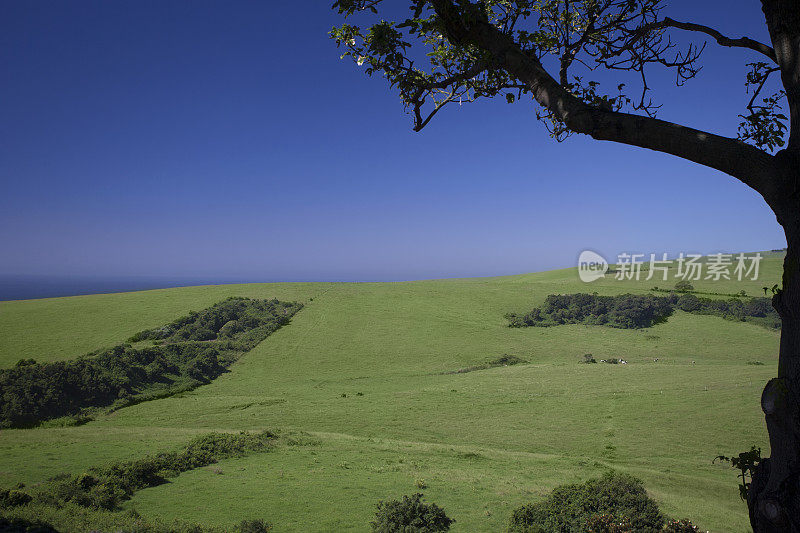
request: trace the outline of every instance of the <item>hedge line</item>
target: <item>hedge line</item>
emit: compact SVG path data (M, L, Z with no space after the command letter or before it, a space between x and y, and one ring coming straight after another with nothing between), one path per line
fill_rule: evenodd
M650 327L667 319L676 309L697 314L715 315L732 320L751 322L772 329L780 328L780 319L768 298L730 299L717 299L703 298L690 294L662 296L625 294L616 296L602 296L595 294L577 293L579 294L548 295L542 307L533 309L525 315L507 314L510 327L539 326L543 327L567 324L603 325L616 328L633 329Z
M230 298L199 312L194 312L162 327L137 333L125 344L83 356L75 360L41 363L29 359L19 361L14 368L0 369L0 428L35 426L45 420L70 416L78 423L91 408L106 407L117 408L195 388L218 377L230 364L289 321L303 305L297 303L243 298Z

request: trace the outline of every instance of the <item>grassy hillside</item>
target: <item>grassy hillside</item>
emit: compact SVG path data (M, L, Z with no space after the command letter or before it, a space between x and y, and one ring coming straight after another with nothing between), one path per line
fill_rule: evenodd
M573 269L518 276L395 283L286 283L197 287L28 301L0 302L0 366L10 366L23 357L43 361L69 358L122 341L137 331L157 326L233 295L303 302L306 308L212 383L178 396L129 407L80 427L0 431L0 486L37 483L60 472L77 473L89 467L178 447L195 435L206 432L269 429L310 434L310 445L281 447L272 453L222 461L215 469L201 468L184 474L163 485L138 492L125 505L146 517L175 518L227 526L246 518L264 518L276 524L276 531L366 531L377 500L415 492L424 480L426 498L441 505L457 521L452 531L500 531L514 508L563 483L583 480L610 467L639 476L667 514L690 518L706 530L730 532L747 531L746 507L739 499L734 470L710 463L716 454L740 452L753 444L768 447L758 400L764 383L774 374L779 334L755 325L677 312L665 323L642 331L578 325L516 329L507 327L504 313L527 311L552 293L597 291L602 294L643 293L664 281L619 282L609 278L585 285ZM762 287L780 281L780 256L772 254L763 262L760 282L696 282L698 290L763 295ZM457 374L445 373L485 362L505 354L521 357L530 363ZM597 359L624 357L629 365L579 365L580 356L590 351Z

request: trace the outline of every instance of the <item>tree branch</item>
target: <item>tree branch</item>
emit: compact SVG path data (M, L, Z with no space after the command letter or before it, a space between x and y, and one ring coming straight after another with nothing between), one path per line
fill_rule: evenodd
M645 33L662 28L670 27L690 31L703 33L715 39L720 46L747 48L760 53L770 58L773 62L777 61L774 49L767 45L747 37L731 38L724 35L715 29L707 26L689 22L683 22L677 21L666 16L663 20L640 28Z
M774 205L778 195L775 182L777 167L774 156L737 140L657 119L590 106L567 90L547 72L536 57L522 50L513 38L477 17L465 15L462 10L471 9L471 3L459 1L459 8L450 0L430 0L437 14L444 25L449 39L461 44L474 45L491 53L498 65L527 86L538 103L550 111L556 119L563 121L570 130L589 135L594 138L645 148L674 155L726 173L738 179L761 194L770 205Z

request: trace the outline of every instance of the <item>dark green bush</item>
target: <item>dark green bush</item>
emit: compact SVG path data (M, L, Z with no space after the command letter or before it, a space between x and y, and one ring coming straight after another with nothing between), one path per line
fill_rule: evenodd
M240 456L250 452L262 451L268 448L277 435L266 431L259 433L213 433L193 439L182 451L158 454L135 460L119 462L105 468L97 468L76 476L68 476L55 480L52 486L37 495L38 499L48 504L58 506L71 502L82 507L111 510L117 508L121 502L127 500L135 492L144 488L156 486L165 482L167 478L174 477L182 472L209 465L226 458Z
M234 361L288 321L302 306L296 303L242 298L230 298L198 313L193 313L163 327L138 333L130 341L156 340L161 344L139 348L123 345L84 356L76 360L37 364L32 360L22 360L14 368L0 369L0 427L28 427L49 419L77 415L85 408L112 406L119 407L193 388L217 378ZM230 323L237 323L236 327L229 327L224 336L218 339L218 332Z
M220 329L218 334L220 338L221 337L231 338L238 332L243 331L237 320L230 320Z
M676 304L677 308L683 311L690 312L698 311L702 309L702 303L700 299L696 296L692 294L682 294L678 299Z
M489 367L508 366L512 366L518 364L523 364L529 362L525 360L516 356L507 354L503 354L503 355L495 359L489 361L485 364Z
M539 326L543 327L570 324L602 325L625 329L650 327L667 319L675 309L693 313L720 316L726 319L751 322L769 328L776 329L780 327L780 319L768 298L751 298L744 301L737 298L721 299L700 298L692 294L662 296L625 294L617 296L600 296L596 294L571 294L567 295L548 295L542 307L533 309L525 315L508 314L509 326L514 327Z
M620 518L607 514L599 514L591 517L587 522L586 528L589 533L635 533L628 519L624 517Z
M719 316L729 320L749 322L772 329L779 329L781 325L780 317L772 306L770 298L750 298L744 301L737 298L721 299L700 298L690 294L679 296L676 307L681 310L698 314Z
M0 489L0 508L5 507L15 507L27 504L32 500L31 496L25 492L17 489Z
M649 327L664 320L671 314L673 309L669 297L661 297L650 295L642 295L601 296L594 294L571 294L569 295L549 295L546 299L544 305L523 316L509 315L510 325L514 327L535 326L549 326L580 323L594 325L603 325L620 328L638 328Z
M511 533L541 533L550 532L573 533L589 533L589 521L597 515L607 515L626 518L636 533L654 533L661 530L665 521L656 504L647 494L641 482L632 476L616 473L608 473L601 478L589 480L581 484L564 485L556 488L542 501L520 507L513 512L507 531Z
M675 290L678 292L688 292L694 290L694 286L687 280L680 280L675 285Z
M272 525L262 520L244 520L234 528L234 533L269 533L272 529Z
M667 533L695 533L700 531L699 527L695 526L691 521L684 519L682 520L669 520L664 530Z
M382 501L378 503L375 520L371 522L372 532L377 533L431 533L447 531L455 520L448 518L443 509L432 503L428 504L422 502L422 494L418 493L411 496L403 496L401 500Z
M528 363L528 361L513 355L505 354L495 359L489 360L483 363L463 368L453 371L444 372L444 374L459 374L505 366L510 366Z
M0 517L0 533L58 533L58 531L49 525L45 523L37 521L32 521L16 518L8 518Z

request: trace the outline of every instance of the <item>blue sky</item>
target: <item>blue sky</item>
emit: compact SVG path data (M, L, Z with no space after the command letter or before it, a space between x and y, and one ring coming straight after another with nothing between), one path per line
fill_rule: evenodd
M533 104L494 101L446 109L421 133L412 133L410 118L382 79L365 77L356 65L342 60L326 32L340 21L327 2L122 0L73 2L5 0L0 11L0 274L33 274L53 276L139 276L263 280L387 280L519 273L574 265L579 252L587 247L611 256L624 251L655 252L751 251L785 246L779 225L758 195L730 177L669 156L578 137L557 145L536 121ZM654 72L655 97L665 104L659 117L733 136L745 104L744 63L758 59L753 53L708 45L699 78L675 89L671 72ZM758 2L689 1L671 1L665 15L712 25L725 32L767 40Z

